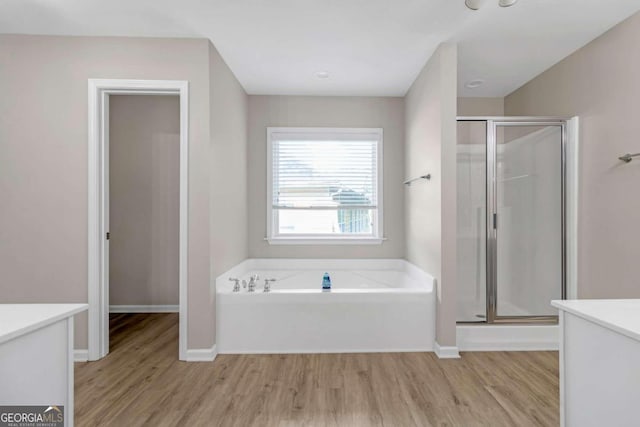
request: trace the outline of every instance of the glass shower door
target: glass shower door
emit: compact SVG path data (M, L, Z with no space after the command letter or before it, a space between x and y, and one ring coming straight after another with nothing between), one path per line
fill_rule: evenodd
M457 322L486 322L486 224L487 200L486 195L487 175L487 120L458 121L457 136Z
M561 299L564 279L564 260L563 152L564 124L558 123L495 122L492 129L494 144L489 144L489 162L494 159L488 175L493 176L493 185L488 186L490 210L487 227L490 237L489 246L494 262L490 262L490 276L492 300L489 304L489 321L555 316L557 312L549 305L552 299Z

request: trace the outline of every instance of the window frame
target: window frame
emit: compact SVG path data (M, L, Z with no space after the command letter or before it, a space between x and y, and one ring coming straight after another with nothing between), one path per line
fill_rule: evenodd
M385 240L384 236L383 169L383 128L334 128L312 127L267 127L266 131L267 143L267 176L266 207L267 213L266 236L265 240L272 245L357 245L380 244ZM278 234L278 219L277 210L273 208L273 182L274 178L273 157L273 134L289 134L300 134L308 138L318 137L318 140L347 138L351 135L374 135L377 142L377 206L374 210L374 217L371 235L349 235L345 236L325 234Z

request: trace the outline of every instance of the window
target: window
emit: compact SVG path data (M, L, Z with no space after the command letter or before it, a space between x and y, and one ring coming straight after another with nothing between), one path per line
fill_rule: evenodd
M382 129L360 129L342 128L338 129L314 128L267 128L268 152L268 241L273 244L368 243L382 243Z

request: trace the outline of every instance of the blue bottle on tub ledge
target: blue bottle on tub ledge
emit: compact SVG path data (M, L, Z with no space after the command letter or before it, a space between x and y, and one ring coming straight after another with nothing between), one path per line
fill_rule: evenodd
M326 271L323 276L322 285L322 290L325 291L330 291L331 289L331 280L329 275Z

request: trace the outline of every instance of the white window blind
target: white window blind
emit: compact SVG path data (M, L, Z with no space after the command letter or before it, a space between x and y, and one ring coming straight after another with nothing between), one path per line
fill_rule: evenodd
M382 139L381 130L377 129L321 130L279 129L269 131L270 151L270 172L271 178L270 201L272 212L271 237L290 235L337 237L377 237L379 233L378 226L380 190L379 185L380 155Z

